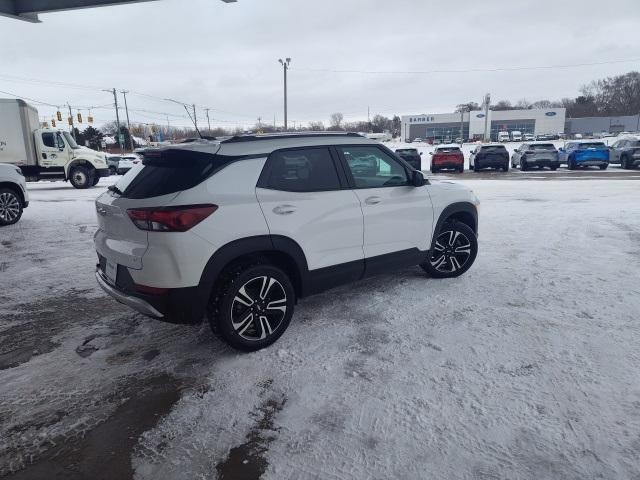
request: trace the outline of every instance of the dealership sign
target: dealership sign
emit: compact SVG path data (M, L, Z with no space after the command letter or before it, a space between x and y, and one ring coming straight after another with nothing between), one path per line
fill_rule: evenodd
M551 116L555 116L556 114L556 112L550 111L551 112L546 112L545 115L551 117Z
M479 113L481 114L477 114L476 116L477 118L481 118L485 117L485 114Z

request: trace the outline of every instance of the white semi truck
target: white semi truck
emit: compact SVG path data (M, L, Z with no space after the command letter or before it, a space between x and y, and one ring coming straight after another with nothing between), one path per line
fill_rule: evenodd
M19 167L28 181L51 180L62 179L69 182L76 188L83 189L96 185L101 177L108 176L110 172L107 166L105 154L77 145L72 136L65 131L41 127L37 110L20 99L0 99L0 164L12 164Z

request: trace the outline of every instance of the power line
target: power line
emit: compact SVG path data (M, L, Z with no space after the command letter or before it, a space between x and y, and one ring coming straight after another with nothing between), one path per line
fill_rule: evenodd
M605 65L640 61L640 58L625 59L599 62L550 65L526 66L482 68L460 69L438 69L421 71L369 70L346 70L313 68L291 68L295 70L315 72L338 73L375 74L431 74L462 73L485 72L516 71L528 70L551 69L569 68L591 66Z

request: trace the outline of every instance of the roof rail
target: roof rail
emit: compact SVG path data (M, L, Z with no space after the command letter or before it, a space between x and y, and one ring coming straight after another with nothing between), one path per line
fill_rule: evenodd
M305 132L295 133L291 132L287 133L275 133L255 135L254 134L242 135L236 135L227 139L221 140L221 143L231 143L246 142L266 140L283 139L295 138L318 137L343 136L352 137L363 137L359 134L354 132L330 131L324 132Z

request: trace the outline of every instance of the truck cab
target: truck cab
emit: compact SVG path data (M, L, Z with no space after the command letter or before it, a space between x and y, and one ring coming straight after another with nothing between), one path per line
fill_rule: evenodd
M510 140L510 136L508 131L499 131L498 134L497 138L498 142L509 142Z
M76 188L88 188L97 184L100 178L110 174L105 154L78 145L69 132L47 128L41 128L37 110L23 101L14 99L0 99L0 163L16 165L21 169L27 181L52 180L61 179L69 182Z

